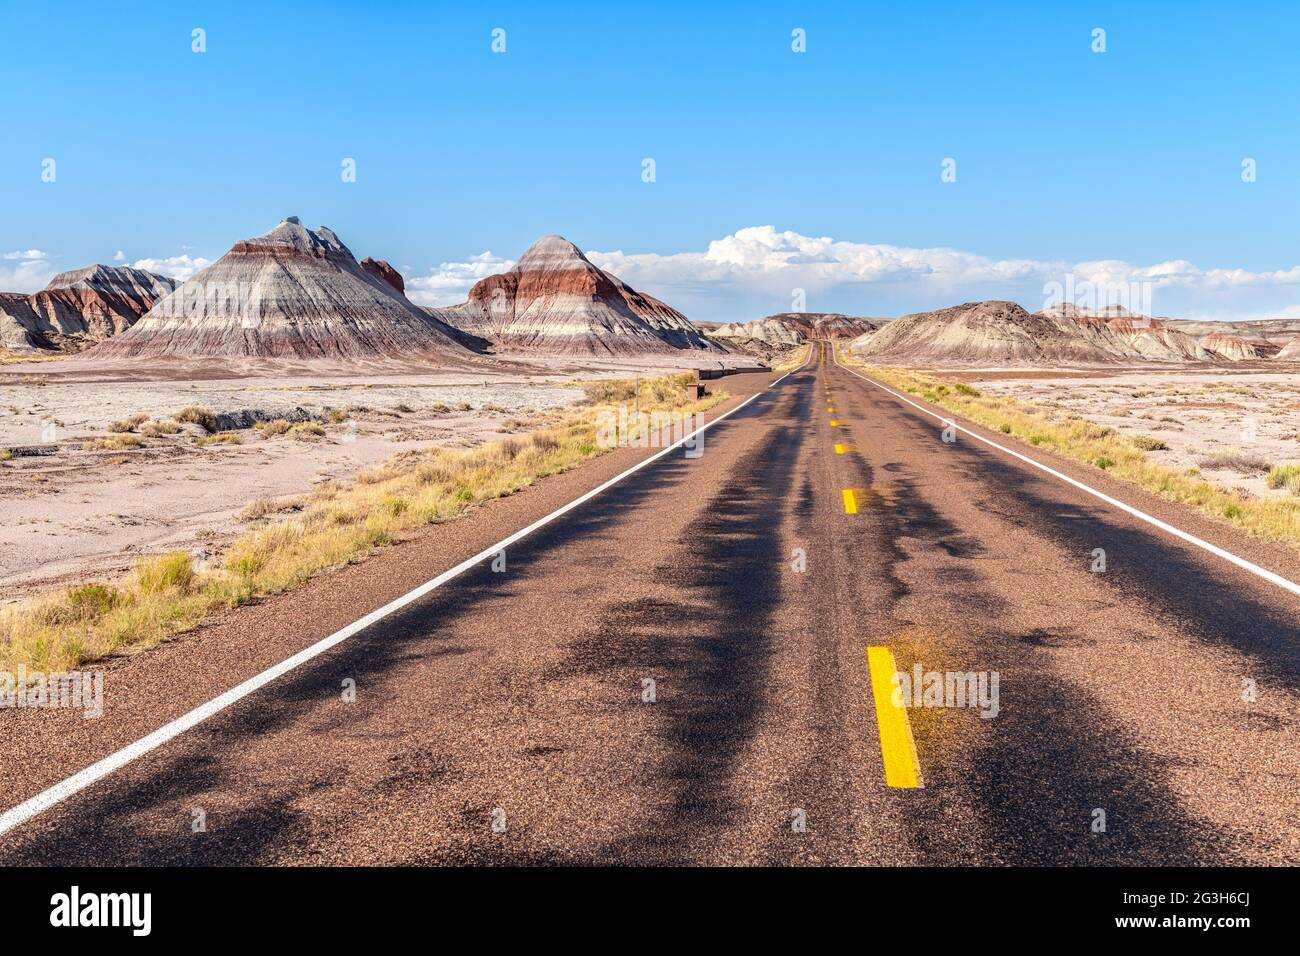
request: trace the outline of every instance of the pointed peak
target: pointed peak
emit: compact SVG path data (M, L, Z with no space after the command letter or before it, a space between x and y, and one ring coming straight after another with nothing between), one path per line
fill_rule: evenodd
M588 262L582 251L573 243L558 234L548 234L541 237L531 244L521 257L520 262L536 263L542 260L554 266L573 261Z
M339 255L351 256L350 252L333 231L323 226L314 232L304 226L298 216L285 217L275 228L260 236L246 241L235 247L288 247L301 252L320 256Z

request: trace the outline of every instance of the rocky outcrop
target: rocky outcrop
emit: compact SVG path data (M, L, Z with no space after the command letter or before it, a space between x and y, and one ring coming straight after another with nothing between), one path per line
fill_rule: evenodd
M724 324L707 332L710 337L718 339L725 339L741 345L751 342L773 347L786 347L797 346L805 340L804 334L792 326L774 319L758 319L743 323L732 323Z
M1217 359L1229 361L1249 361L1272 358L1281 351L1280 347L1264 340L1248 339L1235 335L1224 333L1214 333L1204 336L1200 341L1201 347Z
M1199 339L1207 335L1224 333L1241 337L1250 340L1260 339L1284 348L1300 336L1300 318L1232 321L1164 319L1169 326Z
M359 261L360 267L373 276L380 279L404 295L405 291L404 280L401 274L385 260L376 260L368 256Z
M446 326L408 301L395 285L365 269L332 231L323 227L313 232L291 216L265 235L237 243L225 255L158 302L127 331L95 347L94 356L108 358L170 356L182 357L233 356L351 359L378 357L411 358L459 358L470 354Z
M125 331L150 309L156 302L176 288L175 280L135 268L94 265L89 267L59 274L41 291L31 295L0 294L0 345L11 350L43 350L78 351Z
M1131 313L1117 306L1092 313L1067 304L1045 310L1040 314L1056 322L1068 333L1077 332L1094 345L1122 359L1147 359L1157 361L1204 361L1212 358L1199 344L1197 338L1170 327L1165 321Z
M1279 361L1300 362L1300 336L1290 340L1277 354L1274 358Z
M470 334L490 340L500 348L530 350L562 354L621 355L672 353L686 349L726 353L727 347L704 336L684 315L654 297L638 292L590 262L575 245L558 235L548 235L533 243L511 270L479 281L471 289L466 303L432 311L436 316Z

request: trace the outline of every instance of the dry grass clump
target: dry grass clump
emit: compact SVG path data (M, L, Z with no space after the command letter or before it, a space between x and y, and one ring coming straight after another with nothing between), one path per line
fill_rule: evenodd
M267 438L284 434L289 431L292 425L288 420L282 418L273 420L256 422L253 427L262 437Z
M1300 495L1300 464L1286 464L1273 467L1266 477L1266 484L1269 489L1284 489L1295 495Z
M115 421L109 424L108 431L116 433L125 433L134 431L143 423L148 420L148 415L143 413L136 413L123 420Z
M287 435L298 440L307 441L315 441L325 436L326 430L319 422L309 421L294 423L282 418L269 421L255 423L254 427L262 437L267 438L282 435ZM336 420L345 422L349 416L346 412L342 412L343 417ZM330 416L331 421L336 421L335 416L333 411Z
M196 624L212 605L212 596L194 570L189 554L177 553L141 560L133 574L117 586L87 584L0 610L0 669L14 671L20 663L35 671L58 672L125 649L148 646Z
M199 425L209 432L216 430L215 416L207 409L197 406L187 406L173 416L174 420L181 423L190 423Z
M126 433L112 435L87 441L82 444L82 449L86 451L107 450L122 450L141 447L143 443L137 435Z
M31 669L59 670L125 650L145 647L198 624L210 611L289 589L325 570L359 560L424 525L456 518L483 502L513 494L545 476L565 471L605 451L598 441L599 414L608 408L584 406L568 410L553 426L526 436L514 436L467 450L437 449L404 452L348 482L328 481L298 499L254 501L241 515L242 519L270 518L233 541L218 567L199 571L184 552L143 560L129 578L111 585L95 583L15 605L0 612L0 670L24 663ZM642 402L647 411L675 410L685 415L708 409L728 396L720 392L698 402L686 402L679 387L667 384L647 392L643 381ZM292 426L292 430L323 434L325 429L315 422ZM660 407L647 404L647 393L672 396ZM238 437L224 432L210 440Z
M296 440L305 441L314 441L324 437L326 433L324 427L316 422L308 421L293 424L288 430L288 434Z
M684 372L675 374L640 380L640 400L643 405L663 404L679 401L682 392L687 386L696 382L695 372ZM637 395L637 384L635 380L602 380L582 385L586 403L591 405L633 402Z
M1300 547L1300 500L1275 497L1253 497L1237 490L1220 488L1193 471L1181 471L1149 461L1142 447L1114 430L1077 418L1060 420L1031 404L1007 397L963 395L949 383L908 370L867 366L846 351L841 354L841 361L909 394L920 395L935 404L1022 441L1104 469L1114 476L1133 482L1165 499L1189 505L1249 532ZM1201 467L1249 467L1251 473L1267 470L1269 465L1257 456L1236 452L1203 461Z
M173 420L155 420L143 424L139 429L140 434L148 436L173 435L179 433L181 429L180 425Z
M195 438L193 444L199 447L214 445L242 445L243 441L242 437L232 432L221 432L212 435Z
M238 521L247 522L275 514L283 514L301 511L304 505L304 498L296 497L275 499L271 498L260 498L245 507L238 516Z

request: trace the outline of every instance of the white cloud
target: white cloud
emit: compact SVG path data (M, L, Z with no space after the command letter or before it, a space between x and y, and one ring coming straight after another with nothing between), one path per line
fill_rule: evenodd
M37 249L19 250L0 254L0 260L17 264L0 266L0 291L30 293L43 289L58 271L51 263L49 254Z
M211 260L201 257L192 257L187 254L162 258L143 258L131 263L134 268L141 269L170 277L183 282L211 264Z
M118 262L122 262L126 260L126 255L124 251L119 249L113 256L113 261Z
M1149 297L1157 314L1209 315L1226 319L1283 307L1294 301L1294 291L1286 288L1300 283L1300 265L1284 270L1256 272L1237 268L1201 268L1181 259L1142 266L1114 259L1072 263L1061 260L999 259L945 247L922 248L855 242L777 230L772 226L752 226L711 242L705 251L668 254L626 254L621 251L586 253L592 262L698 318L744 318L789 309L796 289L805 290L808 310L887 314L936 307L979 298L1010 298L1034 310L1045 305L1046 284L1064 282L1066 276L1106 288L1139 283L1152 292Z
M406 295L415 303L428 306L441 306L457 304L466 300L469 289L480 279L509 270L514 265L514 261L498 257L488 251L461 262L442 262L427 275L410 278L406 282Z

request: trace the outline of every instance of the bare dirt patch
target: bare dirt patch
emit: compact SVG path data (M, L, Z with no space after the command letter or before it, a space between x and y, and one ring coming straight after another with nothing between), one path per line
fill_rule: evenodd
M1134 370L1088 374L1075 371L1056 375L1037 370L1017 375L1014 371L952 375L964 381L977 382L984 393L1020 399L1063 415L1077 415L1136 439L1150 439L1148 453L1152 460L1179 470L1197 469L1213 483L1256 496L1285 496L1286 489L1268 489L1264 475L1270 466L1300 462L1300 422L1293 410L1300 396L1300 367L1242 369L1235 366L1231 369Z

